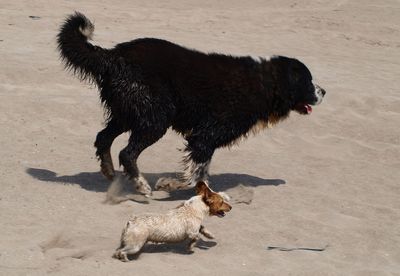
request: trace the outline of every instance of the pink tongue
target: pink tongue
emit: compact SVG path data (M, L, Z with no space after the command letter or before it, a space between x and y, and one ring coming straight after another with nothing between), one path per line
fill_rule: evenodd
M307 114L310 114L312 111L312 107L310 105L306 104L305 107L307 111Z

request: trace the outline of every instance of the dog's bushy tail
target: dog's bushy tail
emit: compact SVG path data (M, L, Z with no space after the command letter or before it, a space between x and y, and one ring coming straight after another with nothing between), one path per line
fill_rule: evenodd
M58 48L62 59L65 64L66 68L71 70L82 80L87 80L96 82L98 84L101 82L102 78L107 72L112 61L112 57L109 50L91 44L87 41L92 38L94 30L94 26L90 20L86 16L76 11L75 13L67 17L61 28L57 37Z

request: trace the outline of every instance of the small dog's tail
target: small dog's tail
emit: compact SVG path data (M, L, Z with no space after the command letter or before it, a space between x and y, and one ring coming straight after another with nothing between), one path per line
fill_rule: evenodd
M86 16L76 11L75 14L69 15L61 27L57 38L58 48L62 59L65 64L66 68L70 69L82 80L88 79L100 83L102 79L109 69L110 64L112 64L112 57L107 49L92 45L87 41L92 38L94 30L94 26L90 20Z

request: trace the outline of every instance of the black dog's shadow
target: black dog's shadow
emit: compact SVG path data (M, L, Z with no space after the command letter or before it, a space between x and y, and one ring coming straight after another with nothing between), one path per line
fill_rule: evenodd
M240 174L226 173L224 174L212 175L208 178L213 188L217 191L225 191L229 189L233 188L241 184L248 187L267 186L271 185L276 186L281 185L287 183L281 179L265 179L245 174ZM173 191L169 193L169 197L157 199L161 201L180 200L185 200L194 195L193 188L188 190L179 190ZM175 177L175 174L173 174L168 177Z
M108 180L104 178L100 172L83 172L73 175L63 175L59 176L54 172L46 169L32 168L27 168L26 172L34 178L46 182L52 182L62 184L76 184L80 185L84 189L91 191L102 192L106 192L110 184Z
M26 172L33 177L41 181L58 183L63 184L78 184L84 189L91 191L102 192L107 192L110 182L102 176L100 172L83 172L73 175L63 175L59 176L54 172L46 169L32 168L27 168ZM269 185L277 186L287 183L283 180L279 179L265 179L245 174L237 174L228 173L224 174L214 175L210 176L210 182L217 184L215 188L219 191L224 191L234 187L240 184L247 186L253 187ZM170 192L169 197L158 200L181 200L186 199L191 196L193 196L193 189L181 190ZM143 173L144 177L149 181L150 185L154 187L155 184L158 179L164 177L176 178L177 173ZM127 193L131 193L135 192L131 184L129 187L125 187Z

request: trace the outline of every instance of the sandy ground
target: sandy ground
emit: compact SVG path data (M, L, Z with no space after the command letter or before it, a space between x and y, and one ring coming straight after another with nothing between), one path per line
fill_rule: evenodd
M303 0L263 1L126 1L41 1L1 0L0 5L0 145L1 186L0 199L0 275L7 275L143 275L400 275L400 98L398 82L400 67L400 1L307 1ZM311 68L315 79L328 93L323 104L309 116L292 115L287 121L244 142L237 148L218 150L211 166L213 188L231 193L234 202L232 212L223 219L209 218L205 223L218 239L212 241L202 240L192 255L185 254L184 245L148 245L138 259L127 264L110 258L118 244L122 227L130 214L161 211L174 207L191 195L187 192L169 194L158 192L148 204L132 201L111 205L103 203L109 183L100 174L93 147L94 137L102 126L102 111L96 90L63 71L56 49L55 38L60 24L66 15L75 10L83 12L96 23L95 43L108 47L115 43L146 36L163 38L200 50L236 54L267 55L278 54L297 57ZM169 131L164 138L143 153L140 160L140 168L153 185L159 176L172 175L179 170L183 139ZM290 251L268 250L268 246L322 248L327 245L326 251ZM127 140L127 135L122 135L113 146L114 159Z

